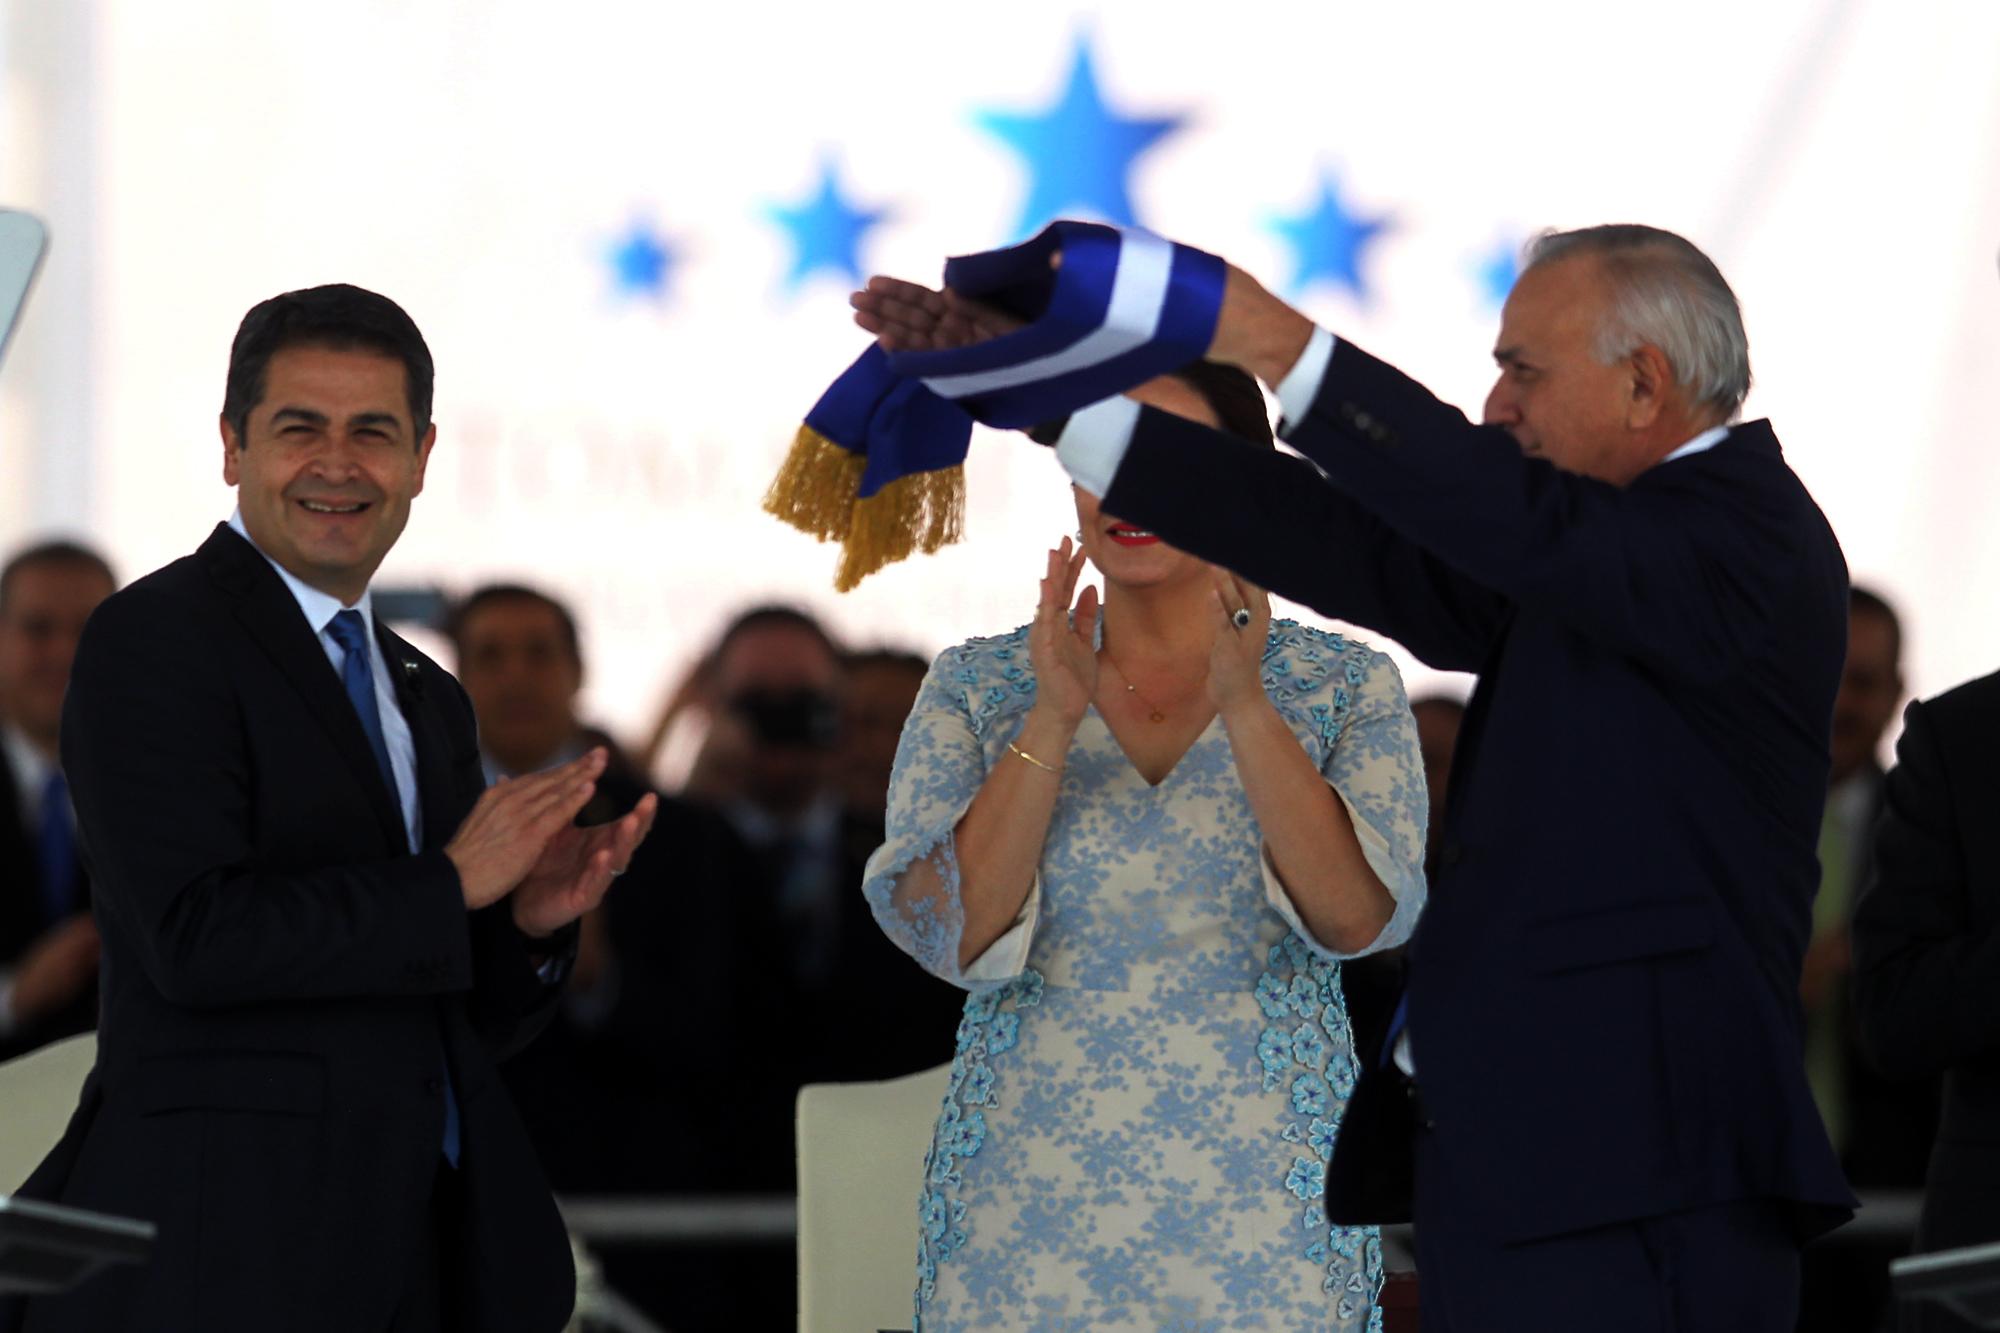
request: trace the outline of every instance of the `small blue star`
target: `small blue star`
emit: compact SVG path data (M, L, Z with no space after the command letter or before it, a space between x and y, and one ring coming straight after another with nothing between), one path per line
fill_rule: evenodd
M1117 225L1134 225L1135 217L1128 191L1128 176L1138 156L1184 124L1185 117L1123 117L1106 106L1100 91L1089 40L1079 37L1065 88L1054 106L1037 114L985 110L974 113L977 123L1021 154L1033 179L1017 227L1023 236L1054 218L1082 212Z
M635 219L622 238L610 247L606 256L611 266L614 286L619 295L660 301L665 299L669 273L677 257L674 251L648 222Z
M1518 240L1510 236L1498 238L1489 251L1476 264L1473 271L1485 304L1490 308L1497 309L1503 306L1519 275L1520 247Z
M1274 218L1270 224L1293 248L1294 262L1289 288L1295 294L1324 279L1347 289L1357 300L1366 302L1369 294L1361 272L1362 252L1391 225L1387 216L1364 218L1348 210L1342 201L1332 176L1323 176L1318 199L1304 214L1291 218Z
M830 270L851 285L860 283L866 275L859 258L859 248L867 232L888 217L887 209L859 209L843 194L834 157L830 153L822 159L818 184L810 197L797 205L766 205L766 216L786 230L793 249L792 260L784 281L787 291L795 292L814 274Z

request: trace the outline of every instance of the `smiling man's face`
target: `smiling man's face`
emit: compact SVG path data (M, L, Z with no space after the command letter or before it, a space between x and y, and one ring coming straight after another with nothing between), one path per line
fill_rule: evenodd
M237 487L244 526L259 549L302 581L353 606L404 528L413 497L420 492L436 428L417 436L408 399L405 367L399 359L370 350L303 345L280 349L269 358L262 398L250 409L242 438L226 418L222 424L225 482Z

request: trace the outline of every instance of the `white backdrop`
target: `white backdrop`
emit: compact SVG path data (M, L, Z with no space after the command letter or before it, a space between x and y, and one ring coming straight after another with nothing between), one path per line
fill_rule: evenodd
M229 338L247 306L281 289L345 279L391 293L422 325L437 357L439 442L429 487L382 577L461 589L495 576L546 583L579 603L592 659L592 711L627 733L640 730L671 679L731 612L753 598L804 601L853 638L936 647L1025 617L1044 548L1071 526L1066 488L1045 452L999 436L975 443L968 543L832 594L833 553L761 516L756 504L799 416L858 348L837 263L792 280L804 243L870 268L928 278L944 255L1018 239L1034 185L1095 162L1145 225L1225 253L1275 283L1318 272L1296 295L1318 317L1477 412L1498 308L1485 266L1537 227L1639 219L1682 230L1711 251L1744 299L1757 379L1749 413L1769 416L1843 540L1852 569L1907 610L1913 685L1928 692L1998 665L1995 417L2000 411L2000 5L1889 0L1687 0L1670 10L1567 0L1445 4L893 3L719 5L360 0L338 5L258 0L8 0L0 113L0 197L48 215L56 246L0 385L0 536L82 529L134 574L187 551L230 509L215 430ZM1006 117L1053 120L1053 146L1027 153L1000 130ZM809 214L831 167L835 207ZM1319 220L1303 251L1284 225Z

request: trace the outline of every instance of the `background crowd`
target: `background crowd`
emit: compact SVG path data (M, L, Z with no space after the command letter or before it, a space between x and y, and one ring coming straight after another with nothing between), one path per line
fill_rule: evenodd
M962 997L886 942L859 890L862 864L882 840L885 799L898 737L929 660L905 647L850 648L802 609L763 604L738 613L659 708L650 736L611 738L579 710L590 656L574 615L554 589L494 583L466 590L439 625L476 713L489 779L533 773L605 743L615 758L582 822L596 824L632 808L682 750L652 835L584 931L558 1020L504 1071L558 1194L653 1196L786 1193L793 1187L792 1099L806 1082L885 1079L949 1060ZM83 622L118 583L110 564L86 544L51 539L17 548L0 571L0 1058L91 1027L99 954L58 752L60 704ZM1829 1132L1858 1190L1921 1189L1939 1112L1937 1080L1887 1078L1860 1051L1850 999L1849 920L1872 872L1872 833L1884 797L1883 742L1904 700L1904 627L1889 600L1860 586L1851 594L1848 660L1836 708L1813 941L1801 980L1809 1075ZM789 1318L793 1259L787 1247L740 1245L609 1252L610 1280L674 1327L720 1327L730 1316L776 1327ZM1869 1328L1884 1302L1886 1261L1908 1242L1882 1240L1862 1263L1826 1246L1808 1256L1802 1328ZM1447 695L1413 699L1437 828L1463 706Z

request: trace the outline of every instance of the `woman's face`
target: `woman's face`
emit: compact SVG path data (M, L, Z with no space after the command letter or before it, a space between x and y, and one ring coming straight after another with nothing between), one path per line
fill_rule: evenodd
M1189 579L1208 579L1210 566L1163 541L1158 536L1101 509L1100 498L1080 487L1072 486L1082 547L1107 584L1132 589L1157 587ZM1218 418L1203 398L1183 381L1163 376L1135 389L1131 396L1147 404L1211 426L1219 425Z

